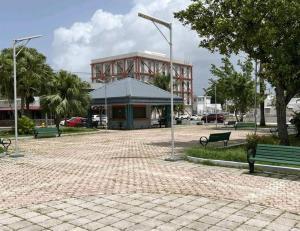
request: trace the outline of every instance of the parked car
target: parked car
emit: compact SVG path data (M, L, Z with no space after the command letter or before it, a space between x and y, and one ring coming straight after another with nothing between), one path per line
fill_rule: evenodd
M71 127L78 127L85 126L87 121L87 119L82 117L72 117L72 118L66 121L66 126Z
M223 123L225 119L223 114L208 114L210 115L206 115L201 118L201 121L207 122L206 121L209 123L210 122L214 122L216 119L217 117L217 122L219 123Z
M186 120L190 119L190 116L187 114L181 114L183 115L180 115L174 119L177 120L182 120L186 119Z
M194 114L190 117L190 120L200 120L201 119L198 115Z

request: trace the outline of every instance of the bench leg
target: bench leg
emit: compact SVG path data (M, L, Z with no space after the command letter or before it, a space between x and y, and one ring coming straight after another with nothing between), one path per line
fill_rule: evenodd
M249 173L254 173L254 163L250 163L249 161Z

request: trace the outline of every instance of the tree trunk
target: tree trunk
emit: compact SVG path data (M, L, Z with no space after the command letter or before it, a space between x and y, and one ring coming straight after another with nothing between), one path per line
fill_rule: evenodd
M264 80L260 77L259 81L260 87L260 102L261 100L260 105L260 126L266 126L265 117L265 113L264 108L265 106L264 102L265 96L265 84Z
M59 129L59 126L61 118L57 116L55 116L54 121L57 129Z
M260 126L266 126L265 117L264 107L265 107L264 101L260 102Z
M278 135L280 140L280 144L283 145L289 145L288 133L287 129L286 120L286 105L285 101L284 90L282 86L278 85L275 89L276 95L276 105L277 117Z
M244 118L243 113L240 113L240 122L243 122L244 120Z
M26 101L25 106L26 106L26 110L24 111L26 111L25 115L29 117L30 118L31 118L30 111L29 106L30 108L30 103Z
M20 111L22 117L24 114L25 98L23 97L21 97L21 110Z
M238 117L236 109L234 112L236 119L237 122L239 122L239 118Z

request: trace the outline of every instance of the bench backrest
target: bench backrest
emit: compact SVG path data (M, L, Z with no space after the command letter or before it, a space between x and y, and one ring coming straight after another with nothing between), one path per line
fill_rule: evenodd
M48 127L44 128L37 128L33 129L36 131L34 132L41 133L57 133L58 131L59 130L55 127Z
M255 127L255 123L251 122L237 122L236 125L236 127Z
M208 141L210 142L214 142L219 141L229 140L229 139L231 132L228 132L224 133L220 133L210 134Z
M256 153L255 158L261 158L267 160L265 161L269 160L269 162L287 163L291 164L300 165L300 147L278 145L276 145L258 144L256 149Z

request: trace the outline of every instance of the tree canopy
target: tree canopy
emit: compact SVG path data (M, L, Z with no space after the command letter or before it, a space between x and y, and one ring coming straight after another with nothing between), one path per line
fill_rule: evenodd
M211 72L217 78L215 81L210 79L211 85L206 91L208 95L214 95L215 90L214 88L216 84L217 90L217 95L222 95L223 99L229 102L236 114L237 119L243 121L243 116L249 109L253 107L254 103L254 97L255 93L254 82L252 79L252 75L253 69L252 63L249 59L243 63L238 60L238 65L242 71L238 72L231 63L228 57L222 59L223 66L217 67L214 65L212 65ZM240 114L239 118L238 119L237 114Z
M89 85L87 82L83 82L78 76L73 74L66 71L60 71L55 75L50 88L50 92L46 95L41 96L41 105L45 111L53 113L55 116L55 123L58 128L59 123L62 118L78 115L86 115L88 108L90 104L90 98L88 93Z
M194 0L192 4L185 10L175 13L175 17L179 19L184 25L190 25L193 30L197 31L200 37L200 46L208 49L213 52L216 51L222 54L228 54L244 52L251 58L259 61L264 71L268 73L267 80L275 87L276 97L277 120L280 140L282 144L289 144L286 125L286 105L293 96L300 91L300 81L299 77L300 63L300 2L297 0L230 0Z
M51 68L46 62L46 57L33 48L28 48L24 47L17 57L17 94L21 99L21 112L23 113L25 106L28 112L29 108L29 104L34 101L34 96L37 96L44 92L48 89L47 85L51 80L53 73ZM2 96L9 99L13 99L13 52L12 48L2 49L0 56L0 84L1 92ZM23 47L18 47L17 52L22 48Z

